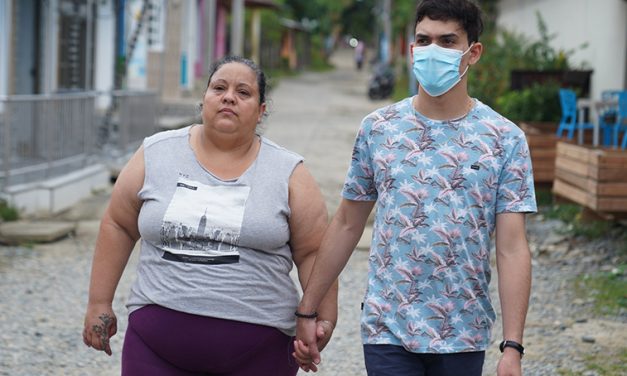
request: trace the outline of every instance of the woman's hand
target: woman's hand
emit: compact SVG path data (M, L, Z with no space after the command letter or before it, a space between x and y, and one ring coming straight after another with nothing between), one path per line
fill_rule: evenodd
M86 345L97 350L103 351L110 356L112 354L109 341L117 332L117 319L112 309L111 304L88 304L87 312L85 318L83 336L83 340Z
M317 365L319 362L314 361L314 358L311 353L309 347L301 339L296 339L294 342L294 346L295 350L293 355L302 370L306 372L312 371L317 372ZM320 320L315 323L316 345L317 349L313 352L317 354L324 349L330 340L334 329L334 325L332 322L325 320Z

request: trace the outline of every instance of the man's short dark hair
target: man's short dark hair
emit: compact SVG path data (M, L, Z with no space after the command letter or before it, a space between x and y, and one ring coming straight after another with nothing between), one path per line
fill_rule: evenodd
M478 6L473 2L469 0L422 0L417 7L414 27L425 17L439 21L454 21L458 22L467 34L469 43L477 42L483 30L482 12Z

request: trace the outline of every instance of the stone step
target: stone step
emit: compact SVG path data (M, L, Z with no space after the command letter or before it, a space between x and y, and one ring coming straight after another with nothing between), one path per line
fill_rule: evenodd
M45 221L16 221L14 222L8 222L0 223L0 243L12 245L35 243L43 243L52 242L69 235L75 232L77 226L76 222Z

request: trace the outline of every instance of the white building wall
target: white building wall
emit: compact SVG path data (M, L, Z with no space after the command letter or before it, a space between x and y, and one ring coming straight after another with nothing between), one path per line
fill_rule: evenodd
M112 0L105 0L105 1L97 3L95 39L94 54L94 90L104 92L108 92L114 88L115 47L115 17L113 4ZM106 96L98 96L96 103L97 108L104 109L109 105L110 97Z
M539 36L536 12L539 11L548 28L549 35L557 34L551 42L552 47L568 50L574 49L575 53L568 58L575 68L585 68L594 70L591 77L591 97L599 98L603 90L625 88L627 65L627 1L621 0L500 0L498 25L508 30L524 34L536 40ZM585 49L578 48L584 43L589 43Z
M10 16L12 12L11 6L12 0L0 0L0 97L8 95L9 69L10 46L11 30L12 25ZM0 111L2 111L2 105L0 102Z

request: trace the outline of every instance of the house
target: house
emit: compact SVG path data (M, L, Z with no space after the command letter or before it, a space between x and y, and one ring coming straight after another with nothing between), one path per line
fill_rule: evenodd
M499 12L497 22L498 26L527 36L534 39L540 38L536 13L539 12L547 26L549 34L556 34L551 43L553 47L566 51L574 50L569 59L576 68L585 64L586 68L592 70L590 94L592 98L599 98L604 90L627 88L627 0L499 0L498 5ZM579 48L583 43L587 43L587 47Z
M24 214L53 213L63 211L93 191L108 186L111 175L144 138L157 130L157 118L164 101L176 102L193 91L196 80L204 76L211 62L227 53L244 53L245 10L251 10L251 53L254 59L259 57L260 9L278 9L272 0L0 0L0 198ZM181 111L195 116L200 97L187 102Z

